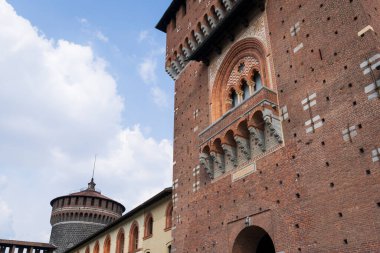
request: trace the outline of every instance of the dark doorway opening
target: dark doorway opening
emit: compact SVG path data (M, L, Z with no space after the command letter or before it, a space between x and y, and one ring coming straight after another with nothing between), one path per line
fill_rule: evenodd
M256 253L275 253L275 250L274 245L269 235L267 233L259 242L257 248Z
M240 232L235 240L233 247L232 253L276 253L273 241L269 235L265 230L260 227L255 226L251 226L245 228Z

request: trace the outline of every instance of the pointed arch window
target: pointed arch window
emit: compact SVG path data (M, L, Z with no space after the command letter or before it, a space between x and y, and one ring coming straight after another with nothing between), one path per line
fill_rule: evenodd
M238 96L237 92L233 89L232 88L230 95L231 102L232 106L232 108L237 106L238 104Z
M211 105L211 120L213 123L234 107L238 106L244 101L249 99L265 87L267 87L271 90L275 90L275 88L269 81L268 69L267 68L269 65L266 57L267 53L265 45L259 40L255 38L246 38L236 43L227 53L216 74L212 88ZM235 88L236 95L231 93L231 88ZM243 78L246 82L247 88L242 81Z
M260 73L258 71L254 71L252 78L254 82L255 86L255 91L256 91L260 90L263 87L262 80Z
M116 253L124 253L124 245L125 239L124 230L121 228L118 233L117 237L116 248Z
M148 216L147 214L145 218L144 229L144 239L146 239L152 236L153 234L153 218L151 214L149 212Z
M105 240L104 243L103 249L103 253L110 253L111 244L110 237L109 235L108 235Z
M130 237L129 244L129 253L132 253L138 251L139 239L139 230L138 225L136 221L134 221L131 227L130 232L129 239Z
M99 243L100 242L96 241L93 251L93 253L99 253Z
M250 96L250 92L249 87L246 80L243 79L241 82L241 89L243 93L242 92L242 97L243 101L249 98Z
M165 231L170 230L172 226L173 212L173 206L171 202L167 207L166 212L166 224Z

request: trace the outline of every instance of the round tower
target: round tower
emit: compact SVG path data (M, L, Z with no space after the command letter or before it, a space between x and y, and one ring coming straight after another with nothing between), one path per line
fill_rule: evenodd
M52 228L50 239L50 243L56 246L57 248L56 252L59 253L63 252L120 217L125 210L125 207L121 204L101 194L99 190L95 188L95 184L93 178L88 184L88 187L78 192L63 196L57 197L50 202L52 209L51 217L50 221Z

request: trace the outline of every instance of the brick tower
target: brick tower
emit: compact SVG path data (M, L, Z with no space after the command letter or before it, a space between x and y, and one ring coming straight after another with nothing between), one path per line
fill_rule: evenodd
M319 252L380 252L380 39L380 0L299 0L287 1L265 0L174 0L156 26L167 35L166 71L175 81L173 196L174 209L173 252L183 253L206 252L230 253Z
M78 192L53 199L50 203L52 207L51 221L52 229L50 239L50 243L57 247L56 253L60 253L65 251L113 221L120 217L125 210L125 207L121 204L101 194L101 192L95 188L95 184L92 178L87 188Z

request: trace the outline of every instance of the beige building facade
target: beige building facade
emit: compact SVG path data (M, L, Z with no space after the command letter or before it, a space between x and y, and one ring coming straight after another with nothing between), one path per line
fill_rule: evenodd
M112 223L79 243L70 249L65 252L67 253L143 253L171 253L172 236L171 235L173 206L172 205L172 188L167 188L162 191L153 197L127 213Z

